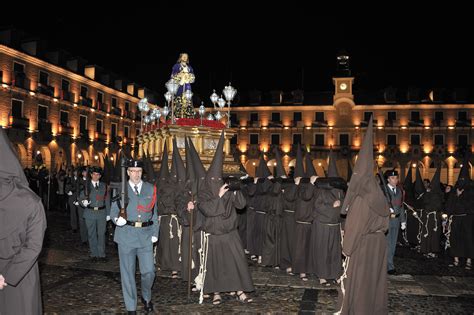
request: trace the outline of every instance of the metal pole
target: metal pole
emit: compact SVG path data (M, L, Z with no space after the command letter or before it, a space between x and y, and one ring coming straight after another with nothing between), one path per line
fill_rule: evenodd
M190 212L189 236L189 240L188 261L188 300L190 300L191 296L191 285L192 273L191 275L192 269L192 260L193 230L193 208ZM194 204L194 199L195 198L191 197L191 200Z

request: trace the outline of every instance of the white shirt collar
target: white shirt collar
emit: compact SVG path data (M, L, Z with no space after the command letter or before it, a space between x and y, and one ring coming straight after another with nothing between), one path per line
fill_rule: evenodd
M91 180L92 185L95 187L97 183L98 185L99 183L99 181L96 182Z
M392 190L397 188L396 187L395 185L395 187L388 183L387 182L388 187L392 189Z
M129 179L129 184L132 189L132 191L136 190L134 189L135 185L139 188L137 188L138 190L140 194L143 182L142 180L137 184L135 184L131 181Z

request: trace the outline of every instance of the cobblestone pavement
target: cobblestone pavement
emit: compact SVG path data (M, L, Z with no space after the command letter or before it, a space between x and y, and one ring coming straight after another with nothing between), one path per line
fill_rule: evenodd
M54 213L48 216L48 229L43 252L40 258L40 266L45 314L121 314L125 312L121 290L116 245L110 240L107 246L108 262L89 262L87 247L80 245L78 233L74 234L67 227L67 217ZM170 274L159 272L153 290L153 299L156 313L184 313L189 314L212 313L334 313L337 308L338 287L334 285L327 287L321 286L313 276L305 283L295 276L290 276L280 270L258 266L249 261L256 291L251 295L255 302L248 304L239 303L234 296L223 295L223 304L214 307L209 299L205 299L203 304L198 304L198 293L193 293L188 301L186 283L179 279L171 279ZM419 314L442 313L474 314L474 272L460 267L454 268L447 267L450 261L448 256L443 254L438 259L426 259L414 250L399 247L395 258L398 274L394 276L389 276L389 310L393 313L415 313ZM137 272L137 284L140 276Z

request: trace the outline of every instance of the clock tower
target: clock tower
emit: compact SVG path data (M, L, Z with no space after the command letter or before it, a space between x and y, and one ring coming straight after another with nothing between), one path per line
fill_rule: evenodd
M333 83L335 88L333 98L333 104L336 108L340 116L345 116L349 118L352 109L355 105L354 101L354 97L352 88L354 80L354 77L351 76L350 63L350 56L345 52L343 51L338 54L337 59L336 75L333 78Z

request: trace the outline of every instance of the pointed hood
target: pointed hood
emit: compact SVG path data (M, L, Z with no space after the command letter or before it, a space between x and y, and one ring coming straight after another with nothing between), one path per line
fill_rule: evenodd
M27 218L31 215L32 207L36 207L40 202L40 198L30 190L28 182L21 165L17 157L15 149L9 140L4 130L0 126L0 218L0 239L3 239L26 222Z
M112 167L110 167L110 162L107 154L106 153L103 159L104 169L103 174L101 178L106 184L110 184L111 174Z
M329 155L329 159L328 172L327 176L330 177L339 177L338 171L337 168L335 155L331 148Z
M347 211L349 207L358 196L365 200L367 206L378 215L384 217L389 215L389 207L384 195L374 175L374 167L373 134L373 118L371 117L367 130L365 134L362 146L357 159L348 189L348 190L343 202L342 211ZM349 209L349 211L357 211L357 209Z
M186 171L184 165L184 163L180 155L177 143L176 137L174 138L173 139L173 166L175 167L176 173L176 180L182 184L184 185L184 183L186 179Z
M301 147L299 143L297 145L296 159L294 176L295 178L298 177L304 177L305 175L304 171L302 154Z
M197 151L191 138L188 138L188 142L190 153L192 160L192 164L194 169L195 175L198 180L202 180L204 179L206 175L206 171L204 167Z
M421 194L425 192L425 188L423 182L423 180L418 166L417 164L416 171L416 177L414 185L415 196L419 196Z
M111 179L111 182L115 182L116 183L121 182L121 161L123 157L121 152L119 151L116 156L115 163L113 167Z
M218 179L222 179L223 175L223 167L224 155L223 151L224 145L224 131L222 131L221 134L213 159L206 174L206 180Z
M158 180L160 181L164 181L168 179L170 175L168 161L168 152L167 143L165 140L165 142L162 154L161 165L160 170L158 176Z
M468 181L471 179L470 176L469 164L471 152L469 151L467 151L464 157L461 169L459 173L458 180L461 180Z
M259 160L259 164L256 171L256 177L261 178L267 178L267 177L272 175L267 165L267 163L264 159L264 154L262 153Z
M414 192L414 186L412 180L412 168L410 163L410 166L405 178L403 185L403 188L405 192L405 200L411 205L413 205L414 199L415 201Z
M284 169L282 161L279 150L276 148L274 149L276 164L276 168L274 176L276 178L283 177L287 177L286 173Z
M189 137L185 136L185 145L186 167L186 189L187 191L191 191L193 196L197 195L198 187L198 183L193 165L192 156L188 142L188 138Z
M305 158L305 163L306 168L305 177L309 178L312 176L316 176L317 174L314 168L311 157L309 153L306 153Z
M16 151L8 138L4 129L0 127L0 181L5 182L14 182L18 184L23 185L27 187L29 186L28 181L25 175L22 167L17 157ZM5 192L0 192L0 200L3 200L1 195Z
M439 165L436 170L435 174L434 174L430 184L430 192L442 194L440 178L441 172L441 165Z
M241 162L240 161L239 170L242 176L243 175L244 175L248 174L245 168Z
M145 172L146 172L146 177L149 183L155 183L155 175L153 165L150 156L147 154L146 154L143 159Z

